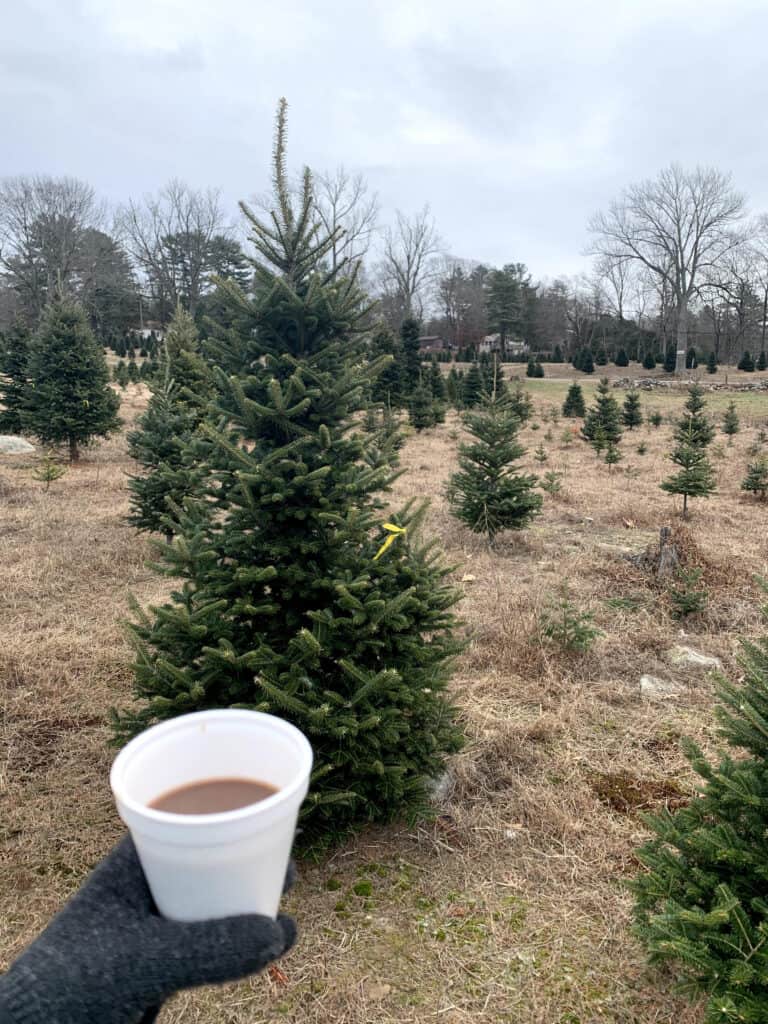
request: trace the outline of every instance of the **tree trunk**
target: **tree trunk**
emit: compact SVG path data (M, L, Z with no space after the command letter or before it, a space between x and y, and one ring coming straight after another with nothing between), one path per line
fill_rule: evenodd
M762 307L761 339L761 351L765 351L766 327L766 319L768 315L768 285L766 285L764 289L764 293Z
M686 368L687 339L688 335L688 310L686 300L681 300L678 305L677 316L677 333L676 366L675 370L676 374L683 374Z
M683 497L683 510L682 512L683 518L687 518L687 508L688 494L684 492Z
M70 462L77 462L80 456L77 439L71 438L69 440L69 454Z

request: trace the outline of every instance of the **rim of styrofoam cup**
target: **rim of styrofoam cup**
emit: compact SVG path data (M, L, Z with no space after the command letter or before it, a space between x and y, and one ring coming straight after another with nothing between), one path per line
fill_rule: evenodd
M232 823L265 813L282 803L290 801L307 782L313 762L313 751L305 735L290 723L276 716L246 709L217 709L185 714L150 727L128 742L120 751L113 762L110 773L110 785L114 795L127 809L149 821L191 829L205 825ZM299 755L296 774L292 781L267 798L230 811L205 814L178 814L153 808L127 794L123 784L123 777L129 763L146 747L177 731L181 731L202 719L241 721L253 723L256 718L261 724L292 738Z

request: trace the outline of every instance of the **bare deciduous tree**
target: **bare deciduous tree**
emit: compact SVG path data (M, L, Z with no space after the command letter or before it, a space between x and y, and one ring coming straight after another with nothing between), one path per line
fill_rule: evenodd
M423 313L424 289L434 275L434 257L441 252L442 246L428 204L422 210L410 217L397 210L395 224L384 231L380 274L385 294L396 301L403 317L412 316L420 317Z
M207 286L210 275L215 269L214 244L215 237L228 234L217 189L195 190L178 180L172 180L155 196L147 195L140 201L131 200L119 210L116 221L122 237L137 267L144 276L165 320L180 302L193 316Z
M720 263L741 240L737 228L745 213L745 198L733 189L730 176L711 168L697 168L693 171L686 171L676 163L659 172L658 178L630 186L606 211L592 218L589 227L596 237L591 248L594 254L614 260L633 262L645 267L671 291L674 300L678 354L686 351L689 307L703 274Z
M334 172L315 175L314 181L315 210L325 232L335 240L329 255L334 272L347 263L352 264L361 262L368 252L377 224L379 213L378 195L370 192L367 182L361 174L351 174L341 165Z
M66 292L76 285L83 238L88 231L99 227L104 219L104 207L97 199L93 188L85 182L70 177L56 178L45 176L19 176L3 179L0 183L0 265L30 319L36 320L54 289L59 286Z

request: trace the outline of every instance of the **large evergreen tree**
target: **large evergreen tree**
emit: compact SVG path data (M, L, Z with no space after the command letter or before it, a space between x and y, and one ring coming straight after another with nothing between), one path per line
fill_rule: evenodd
M578 383L574 382L569 388L562 408L562 412L565 417L572 418L583 418L586 412L584 398L581 387Z
M491 545L499 531L524 529L540 511L542 499L534 489L538 481L534 475L514 473L514 463L526 452L516 437L521 422L507 396L487 397L480 407L463 415L465 426L474 439L472 443L459 446L459 471L451 477L446 492L453 515L475 532L486 534Z
M109 384L109 373L103 350L92 333L82 307L58 296L46 307L39 325L30 342L28 367L29 385L22 415L23 430L37 437L45 446L68 445L71 462L78 460L81 446L87 446L98 437L105 437L118 428L119 397Z
M607 378L602 378L598 386L594 404L587 412L582 429L582 437L589 442L597 441L599 432L604 440L616 444L620 439L622 434L621 423L621 413L616 399L612 396L609 382Z
M29 332L23 322L17 318L5 334L0 337L0 432L10 434L20 434L23 429L22 417L28 389Z
M384 491L395 476L390 463L365 432L350 429L387 357L373 364L367 358L367 308L353 269L347 278L322 263L334 241L313 222L312 176L306 170L297 200L293 198L285 166L285 105L280 104L274 166L275 212L267 223L243 206L255 250L253 291L246 296L235 283L225 282L221 289L254 326L241 334L228 333L217 340L216 394L204 447L207 494L180 515L180 536L161 552L163 571L179 581L165 605L141 614L135 624L137 706L117 716L118 735L126 737L157 721L197 709L240 706L276 713L293 721L311 739L316 767L303 815L303 841L329 841L366 822L419 813L428 798L430 780L444 770L445 757L461 744L446 688L452 658L461 646L453 635L455 594L433 543L418 540L423 508L409 504L384 518Z
M693 742L685 741L685 753L701 781L697 795L684 807L673 813L666 811L647 820L656 835L639 850L639 859L648 871L634 881L637 930L653 961L672 963L691 998L706 994L706 1024L760 1024L768 1019L768 846L768 638L742 644L740 662L744 680L736 684L720 681L718 714L720 733L733 751L713 765Z

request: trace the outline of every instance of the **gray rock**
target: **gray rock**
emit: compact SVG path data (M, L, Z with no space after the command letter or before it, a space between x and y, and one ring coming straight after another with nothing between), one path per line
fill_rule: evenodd
M640 679L640 694L650 699L663 699L680 694L684 688L678 683L674 681L662 679L648 674L643 674Z
M711 670L719 670L723 667L719 658L702 654L687 646L681 645L676 645L667 652L667 657L670 663L674 665Z
M21 437L13 435L0 435L0 454L13 455L26 455L33 454L35 450L34 446Z

